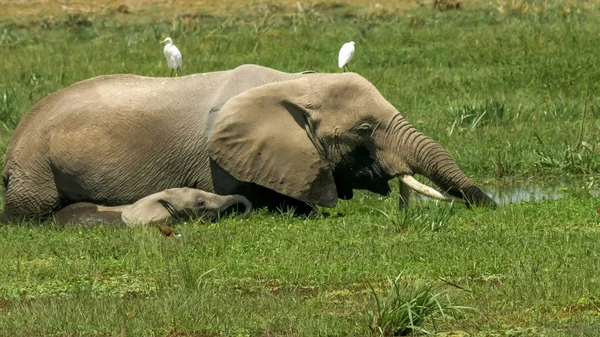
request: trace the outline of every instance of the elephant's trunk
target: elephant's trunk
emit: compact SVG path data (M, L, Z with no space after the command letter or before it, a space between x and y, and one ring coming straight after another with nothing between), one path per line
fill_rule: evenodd
M391 139L396 142L391 156L395 157L390 166L392 167L390 174L400 178L411 173L423 175L440 187L443 192L466 201L467 205L484 205L496 207L496 202L487 195L463 173L447 151L439 144L415 129L411 124L398 114L392 123L391 130L393 135Z
M220 214L234 208L239 211L246 213L251 210L251 204L249 200L243 196L235 194L235 195L222 196L222 202L218 208L218 213Z
M415 162L411 165L416 173L420 173L432 181L437 185L445 192L456 197L465 199L467 204L480 205L497 206L494 200L492 199L469 179L461 170L445 149L436 142L420 133L416 142L423 144L418 147L415 156Z

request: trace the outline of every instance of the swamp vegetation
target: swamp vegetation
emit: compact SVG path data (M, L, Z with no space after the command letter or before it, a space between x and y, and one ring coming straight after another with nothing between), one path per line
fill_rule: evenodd
M548 190L549 197L507 198L496 211L414 199L408 212L399 212L397 182L389 198L361 192L354 199L306 218L257 210L245 217L227 217L215 224L181 223L177 227L183 238L164 238L153 228L130 229L110 227L89 228L8 224L0 225L0 336L362 336L426 330L444 336L596 336L600 328L600 173L600 2L534 1L468 1L458 10L438 11L426 6L395 11L383 5L300 3L291 9L274 2L242 6L228 12L212 12L204 8L177 12L155 5L139 13L125 5L88 10L66 7L57 14L12 11L0 19L0 156L22 115L41 98L72 83L98 75L120 73L162 77L169 74L159 41L170 35L183 54L183 74L210 72L252 63L290 72L308 70L336 72L337 51L345 41L357 42L351 69L370 80L415 126L447 148L464 171L486 190L497 191L500 186L561 186ZM373 322L383 322L378 312L393 289L425 284L425 289L442 289L452 302L447 308L470 308L418 322L421 329L378 329Z

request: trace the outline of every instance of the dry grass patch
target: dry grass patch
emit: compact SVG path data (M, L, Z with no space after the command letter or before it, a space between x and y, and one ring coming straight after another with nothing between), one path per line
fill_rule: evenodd
M298 4L305 7L335 5L339 4L362 7L375 6L404 11L426 4L430 4L431 0L420 1L412 0L380 0L376 1L364 0L318 1L289 1L281 0L277 1L253 0L248 1L226 0L141 0L137 1L115 0L77 0L65 2L46 0L0 0L0 16L15 19L39 19L40 15L49 16L83 14L100 16L111 15L133 15L169 18L185 13L196 13L200 11L214 15L229 15L234 12L261 5L275 6L286 12L296 12Z

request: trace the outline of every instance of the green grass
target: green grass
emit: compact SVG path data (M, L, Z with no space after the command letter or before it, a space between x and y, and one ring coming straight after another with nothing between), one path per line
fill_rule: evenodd
M121 335L206 336L363 336L371 334L368 312L376 306L369 284L380 294L389 290L386 280L402 272L401 285L452 283L470 291L449 292L453 304L475 308L458 318L442 317L421 327L429 331L467 333L473 336L595 336L600 329L600 259L598 255L600 236L599 200L589 191L597 191L600 178L600 60L598 56L600 11L537 1L539 12L511 6L500 13L495 5L477 4L458 11L437 12L425 7L400 15L370 8L306 6L298 13L279 12L276 5L251 7L244 13L232 13L230 17L172 18L172 12L159 22L131 15L114 16L68 15L23 24L9 17L0 18L0 150L2 154L20 117L42 97L77 81L101 74L118 73L169 76L159 41L169 34L183 54L185 74L228 69L244 63L255 63L290 72L309 70L336 72L337 51L343 43L354 39L358 48L351 68L369 79L412 123L445 146L466 172L484 187L511 181L573 181L560 200L511 204L492 210L415 201L407 213L397 211L398 190L385 199L364 192L324 214L303 218L257 210L245 218L226 218L216 224L184 223L177 226L184 238L163 238L156 229L70 228L8 224L0 227L0 335L95 336Z
M422 327L428 319L433 323L437 317L455 317L462 311L470 308L453 305L446 290L441 290L442 286L433 285L422 281L418 282L408 282L401 279L402 273L395 278L388 278L387 296L380 296L373 287L372 289L376 305L375 310L369 311L367 318L371 331L381 336L404 336L419 333L430 333Z
M293 336L344 335L359 336L369 334L367 314L375 305L368 283L381 291L386 289L385 279L403 271L401 282L420 282L439 283L441 279L471 290L450 292L454 304L477 309L465 313L462 319L436 320L437 331L466 331L475 335L503 335L507 330L532 329L549 336L584 334L599 328L600 260L597 253L600 219L595 213L598 201L574 189L563 200L507 205L497 210L474 210L429 202L413 202L412 217L419 216L410 227L391 220L380 211L400 217L394 198L379 200L368 194L359 194L357 200L344 202L329 215L306 219L256 212L245 218L228 218L213 225L181 224L177 228L183 235L182 239L161 237L156 229L72 228L25 226L6 226L1 229L0 243L4 261L0 266L0 335L97 335L122 333L129 336L162 335L174 332L214 335L289 335Z

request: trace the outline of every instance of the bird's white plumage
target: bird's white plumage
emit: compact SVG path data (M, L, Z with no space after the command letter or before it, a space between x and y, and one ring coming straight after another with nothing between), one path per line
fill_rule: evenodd
M342 68L349 63L352 59L354 55L355 49L355 44L352 40L351 42L345 43L341 48L339 52L338 61L338 68Z
M167 61L168 67L177 71L181 71L182 63L182 56L179 50L173 43L171 38L167 37L161 42L165 44L163 51L165 57Z

